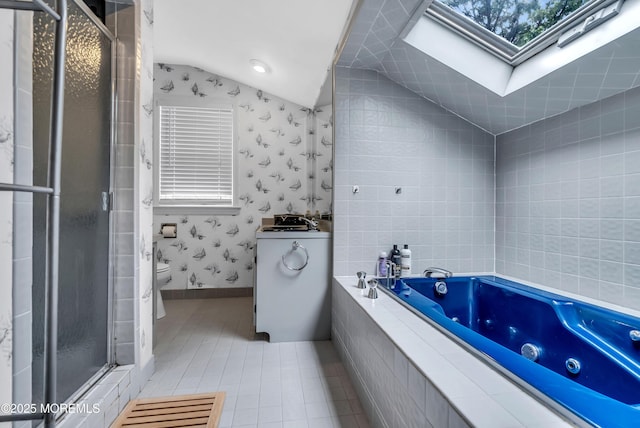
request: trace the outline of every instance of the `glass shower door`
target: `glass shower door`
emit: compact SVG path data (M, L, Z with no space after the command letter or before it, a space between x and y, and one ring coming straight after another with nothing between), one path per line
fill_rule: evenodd
M62 402L68 399L90 379L105 368L110 361L110 317L111 299L109 283L110 221L109 209L103 200L110 190L110 165L112 110L112 40L106 31L89 18L84 8L70 0L69 7L62 157L59 276L57 401ZM33 92L34 114L34 184L46 184L48 152L47 140L50 109L53 50L53 24L47 16L34 14ZM45 255L41 254L45 239L45 198L36 196L33 201L34 251L33 274L33 351L32 390L34 402L42 401L44 332L44 289Z

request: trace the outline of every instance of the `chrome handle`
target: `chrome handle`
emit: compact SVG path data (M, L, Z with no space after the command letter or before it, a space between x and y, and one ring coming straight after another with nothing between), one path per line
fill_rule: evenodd
M107 192L103 192L101 193L102 201L102 210L106 212L107 211L109 210L109 193Z
M376 279L370 279L368 282L370 289L369 288L368 298L372 299L376 299L378 298L377 287L379 283Z
M304 269L307 265L309 261L309 255L307 249L303 246L297 241L293 241L291 250L282 256L282 260L283 264L288 270L295 271L300 271ZM302 266L297 268L289 266L286 261L286 257L290 254L296 251L298 249L302 249L305 254L305 261Z
M365 289L366 287L365 281L366 279L366 272L362 271L360 271L356 273L358 278L357 288L361 289Z

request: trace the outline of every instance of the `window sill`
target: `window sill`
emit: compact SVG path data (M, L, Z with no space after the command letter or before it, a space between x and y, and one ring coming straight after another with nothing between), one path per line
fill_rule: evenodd
M240 214L241 207L237 206L217 206L195 205L177 205L175 206L154 206L154 214L163 215L229 215L233 216Z

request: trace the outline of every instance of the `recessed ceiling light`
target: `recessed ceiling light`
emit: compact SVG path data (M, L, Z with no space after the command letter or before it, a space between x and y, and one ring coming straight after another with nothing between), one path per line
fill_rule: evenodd
M259 73L266 73L270 70L268 66L268 65L263 62L256 59L251 59L250 62L251 66L252 65L253 70Z

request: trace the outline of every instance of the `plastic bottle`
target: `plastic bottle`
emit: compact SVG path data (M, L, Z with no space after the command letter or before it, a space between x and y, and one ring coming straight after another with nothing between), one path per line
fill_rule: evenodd
M381 277L386 277L387 273L387 255L386 251L381 251L378 258L378 276Z
M401 256L399 248L398 250L398 245L394 244L392 250L390 254L390 261L396 265L396 269L400 270L401 268ZM396 275L396 274L395 270L391 272L392 275Z
M404 249L400 250L401 258L401 276L409 276L411 273L411 251L408 247L408 244L404 244Z

